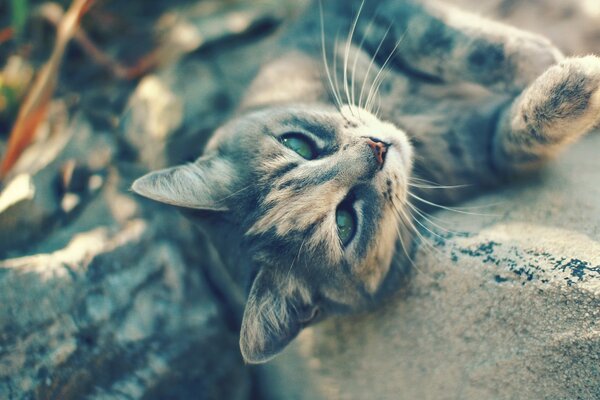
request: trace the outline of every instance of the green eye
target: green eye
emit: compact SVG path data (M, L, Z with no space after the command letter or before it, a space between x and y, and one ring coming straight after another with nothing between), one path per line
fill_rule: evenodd
M336 222L340 239L344 245L348 244L354 236L356 228L356 223L353 212L352 212L346 208L338 208L336 212Z
M302 157L308 160L313 160L316 156L316 152L312 143L306 138L301 135L297 134L287 134L281 137L281 141L283 145L289 148L298 154Z

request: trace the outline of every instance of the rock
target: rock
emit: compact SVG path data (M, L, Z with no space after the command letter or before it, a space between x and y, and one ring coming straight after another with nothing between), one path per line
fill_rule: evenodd
M226 49L209 49L206 53L185 59L144 78L132 94L120 123L120 130L125 140L136 152L140 162L149 169L156 169L195 159L199 156L207 141L214 131L232 112L242 94L272 46L275 38L271 37L263 40L252 40L242 46L232 46Z
M161 59L171 62L157 72L142 79L130 98L120 124L120 129L127 143L135 149L142 164L151 169L155 169L197 158L211 133L230 113L264 57L267 41L258 42L252 34L261 28L276 26L292 10L279 2L269 1L256 4L237 3L225 4L215 1L197 3L165 14L158 23L158 30L162 32L163 42L160 49ZM217 43L222 44L238 37L245 37L248 43L232 45L225 49L212 46ZM205 53L176 62L182 55L200 49L206 49Z
M0 195L0 256L13 252L27 245L49 231L59 220L60 210L58 197L51 182L36 179L28 174L20 174L10 181Z
M592 216L600 215L600 162L595 154L600 145L600 135L594 134L575 146L539 178L485 196L470 204L478 212L494 214L486 217L446 212L435 215L455 232L435 240L435 249L423 246L417 255L414 275L397 296L374 313L330 320L305 331L288 351L272 365L269 383L279 391L281 397L343 399L424 399L457 398L465 399L560 398L596 399L600 397L600 221ZM317 392L304 396L302 387L311 387Z
M75 118L68 137L46 164L33 159L19 168L33 173L17 175L0 197L1 217L14 217L12 236L5 223L0 226L0 231L15 244L17 254L31 254L0 261L0 319L0 399L41 398L77 399L82 398L159 398L247 399L251 388L250 371L246 370L237 349L237 335L222 316L221 306L206 281L201 267L210 262L210 257L198 249L197 239L190 225L176 213L133 195L129 190L132 179L141 173L138 166L129 171L125 163L118 170L105 164L112 158L113 149L102 135L93 134L83 118ZM52 211L36 218L39 187L53 193ZM33 221L29 226L23 223L28 218ZM52 224L45 229L41 222Z
M254 3L242 2L226 2L211 0L195 3L166 13L158 22L158 29L162 38L161 54L162 58L170 61L178 58L182 55L193 51L242 36L248 36L257 30L277 26L289 12L291 7L275 0L263 1Z
M176 64L155 74L145 77L140 83L130 98L127 108L121 121L121 130L128 143L138 151L140 162L151 170L163 167L169 164L167 149L168 144L177 143L180 136L184 135L189 131L194 133L213 128L229 109L221 110L217 109L219 96L222 92L218 78L208 63L200 61L189 61ZM196 152L199 153L207 137L196 144Z
M217 304L197 269L188 268L179 250L156 231L156 226L138 219L117 230L100 227L74 236L67 246L54 252L0 261L0 300L4 305L0 311L0 398L50 398L75 399L84 397L97 398L187 398L192 397L246 399L250 382L239 355L229 350L236 341L235 334L229 333L219 316ZM215 382L235 379L235 385L217 385Z
M28 247L68 219L68 214L99 189L101 179L113 155L115 145L106 137L93 133L89 124L80 116L76 116L69 125L60 125L52 130L52 134L41 138L25 151L13 170L5 188L0 193L0 257L7 254L16 254L24 248ZM59 169L70 163L79 166L78 170L84 169L90 172L86 185L89 186L84 193L79 193L77 199L72 196L63 197L68 193L61 189Z

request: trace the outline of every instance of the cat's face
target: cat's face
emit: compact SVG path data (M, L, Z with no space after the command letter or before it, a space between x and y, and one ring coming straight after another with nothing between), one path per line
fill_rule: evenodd
M358 309L368 304L376 295L388 271L400 238L398 229L405 209L408 181L412 163L412 150L405 134L394 126L383 122L365 111L346 107L339 111L328 106L291 106L253 112L237 118L219 129L209 143L204 155L194 163L151 173L137 180L132 187L136 192L156 200L186 208L210 210L209 234L236 239L220 241L217 247L220 252L236 254L236 268L244 268L248 298L244 314L240 343L243 356L249 363L266 361L276 354L307 325L329 313Z

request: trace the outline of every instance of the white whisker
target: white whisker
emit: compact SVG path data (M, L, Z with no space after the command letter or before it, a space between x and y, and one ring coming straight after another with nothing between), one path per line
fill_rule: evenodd
M442 185L436 182L430 181L422 178L414 177L409 177L409 181L408 185L411 186L420 188L425 189L450 189L468 187L473 186L473 184L448 185Z
M226 196L216 201L218 202L222 202L222 201L230 198L250 188L255 186L254 182L253 184L247 186L234 192L233 192Z
M363 47L365 42L373 27L376 18L379 12L379 6L375 11L373 16L370 21L366 29L358 46L358 50L356 52L352 67L351 88L352 103L355 107L357 106L355 96L355 78L358 60Z
M403 236L399 226L397 225L396 224L396 229L401 246L404 253L411 264L415 269L416 270L421 273L423 272L416 264L412 258L409 252L409 248L404 242ZM398 219L398 223L403 225L401 226L406 226L404 222L403 218L398 211L397 211L395 206L393 207Z
M413 222L413 221L422 227L427 231L435 235L436 234L432 232L426 227L416 218L410 212L410 210L407 210L410 216L406 216L407 219L410 219L410 225L413 231L419 239L420 243L422 243L437 253L441 254L440 250L433 244L424 236ZM405 216L407 214L402 211Z
M331 91L338 108L338 110L342 108L342 104L338 94L335 92L335 88L332 79L328 61L327 53L325 45L324 20L324 14L322 0L319 0L320 17L321 31L321 42L322 56L325 69L326 73L329 83Z
M354 104L351 99L349 88L347 75L348 73L348 62L351 44L358 21L365 3L365 0L362 1L355 18L351 26L346 42L344 58L343 74L344 84L344 88L346 95L347 102L350 106L350 110L353 115L355 114L353 112Z
M420 197L409 191L409 195L415 199L421 202L429 205L434 207L462 214L478 216L483 216L487 217L492 216L498 216L495 214L490 214L474 213L466 211L462 209L454 208L446 206L441 205L427 200L423 199Z
M376 58L392 26L392 22L386 30L381 40L372 57L366 72L361 89L359 96L358 106L361 108L364 108L362 102L364 91L367 81L369 77L370 71L374 64Z
M381 108L382 104L381 97L379 94L377 97L377 107L374 113L374 114L378 119L381 117L380 112L381 112Z
M338 70L337 63L338 58L337 53L339 45L339 30L336 34L334 42L334 47L333 72L333 76L335 88L338 98L339 98L341 103L343 104L339 83L339 81L337 71Z
M409 222L410 227L418 239L418 243L430 249L435 253L440 261L444 256L441 250L434 244L424 235L420 231L412 222ZM404 219L410 218L410 221L414 221L418 224L424 229L431 234L436 236L443 240L445 239L429 229L424 225L416 218L411 214L409 209L410 217L406 216L406 213L396 208L397 212L402 213L400 214L405 215Z
M416 204L410 203L410 206L414 208L427 216L428 219L438 221L443 224L447 224L449 222L437 216L426 212L420 209ZM454 231L453 233L459 233L455 231ZM445 228L441 230L446 230Z
M419 220L419 218L414 218L414 221L420 226L432 235L440 239L441 240L445 240L445 238L440 235L426 226L426 225Z
M474 186L470 184L456 185L425 185L410 183L409 181L408 186L417 188L422 189L456 189L469 187Z
M425 220L432 225L439 229L448 233L457 234L459 233L443 226L433 221L437 220L443 223L447 222L433 215L427 213L419 209L415 204L407 203L410 208Z
M303 247L307 238L306 236L302 241L297 254L295 258L293 259L291 264L288 270L287 276L289 277L289 276L296 261L298 260L301 253Z
M406 221L404 225L410 227L417 239L416 243L420 244L426 248L431 249L436 255L436 257L442 257L442 252L423 235L411 221L416 220L412 215L409 216L403 211L394 206L394 208L400 220ZM416 268L418 272L423 272L413 261L409 256L409 261L411 262L412 266Z
M406 31L397 41L395 45L379 70L379 71L374 80L368 95L365 105L365 109L370 110L370 103L372 100L373 93L377 93L385 75L386 68L388 64L396 52L403 40L406 35ZM381 79L379 79L381 75Z

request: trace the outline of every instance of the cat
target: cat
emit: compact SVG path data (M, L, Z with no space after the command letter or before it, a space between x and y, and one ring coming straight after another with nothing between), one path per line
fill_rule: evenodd
M241 326L240 349L246 363L264 363L279 353L304 328L336 313L347 313L375 306L394 291L409 274L412 253L428 208L443 207L535 169L600 123L600 58L593 56L566 58L545 38L469 14L438 1L398 0L367 1L317 0L282 37L273 59L263 66L241 101L237 115L217 130L196 162L149 173L135 181L131 188L140 195L184 209L208 235L226 267L247 295Z

